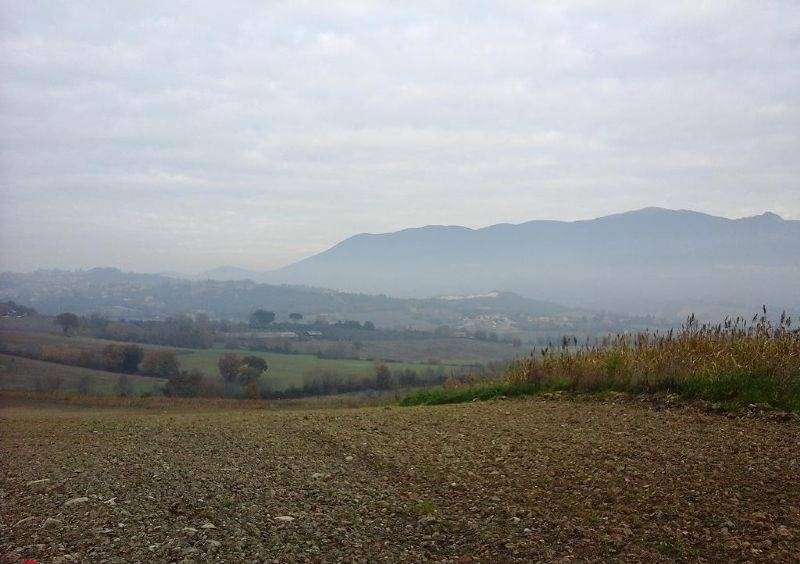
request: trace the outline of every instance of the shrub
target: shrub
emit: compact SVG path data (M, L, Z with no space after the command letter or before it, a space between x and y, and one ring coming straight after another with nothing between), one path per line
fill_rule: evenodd
M77 315L69 312L65 312L58 315L54 318L54 323L62 328L64 335L68 334L70 330L78 329L79 325L79 319Z
M377 389L382 390L391 389L393 385L393 381L391 373L387 366L382 361L376 361L374 365L374 371L375 385Z
M106 346L103 350L103 357L105 368L111 371L130 373L136 372L144 354L142 347L132 344L120 345L112 344Z
M218 363L218 367L221 377L227 382L235 382L238 378L239 370L242 363L242 359L240 356L233 353L228 353L219 358Z
M257 382L260 377L268 368L266 361L262 358L257 356L252 355L250 356L245 356L242 360L239 369L239 381L246 385ZM253 388L257 391L258 389L257 385Z
M200 394L202 385L204 378L202 373L196 370L189 371L181 371L168 381L164 389L164 394L168 396L189 397L196 397Z
M58 345L42 345L41 350L41 355L42 359L51 362L70 365L77 365L80 358L82 349L77 347Z
M178 359L173 351L150 351L145 355L141 365L141 371L145 374L165 378L171 378L178 374L180 369Z
M412 369L406 369L399 373L397 378L399 386L406 387L412 387L418 385L420 381L419 377L416 371Z

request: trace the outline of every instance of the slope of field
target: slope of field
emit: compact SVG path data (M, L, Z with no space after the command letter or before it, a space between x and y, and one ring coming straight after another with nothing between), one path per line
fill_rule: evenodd
M117 383L121 375L116 373L35 360L22 357L0 354L0 390L35 390L40 387L53 391L53 383L58 382L58 391L78 391L83 385L85 393L104 395L114 395L118 393ZM152 392L166 381L162 379L136 375L127 375L133 394L138 395L148 392Z
M260 356L267 361L269 368L265 378L270 381L274 390L282 390L292 386L302 386L304 374L310 371L328 370L344 377L366 378L372 375L374 368L374 362L367 360L333 359L323 359L307 354L285 354L215 348L203 350L143 344L142 348L146 351L153 350L171 350L176 352L182 370L197 369L214 379L220 377L217 365L218 359L226 353ZM99 351L109 344L126 344L119 341L104 340L81 336L64 336L58 333L34 331L0 331L0 345L4 352L23 355L37 355L42 346L66 345ZM460 366L410 362L392 362L388 364L392 371L413 369L422 377L424 372L429 369L436 371L443 369L447 371ZM32 385L26 388L15 387L5 388L0 378L0 389L33 389ZM48 365L60 366L52 363L44 363ZM76 371L85 369L75 368Z
M180 349L178 359L183 369L197 369L215 378L220 378L217 363L220 357L227 353L258 356L265 359L269 367L265 378L269 379L275 390L282 390L292 386L302 385L305 372L317 370L327 370L335 372L342 376L366 378L372 375L374 368L374 362L366 360L334 359L322 359L306 354L291 354L269 353L254 351L230 350L214 348L205 350ZM416 363L393 362L388 364L391 370L414 369L420 374L427 369L438 370L442 367L446 370L455 367Z
M461 338L434 338L414 340L383 340L363 341L359 356L363 358L380 358L425 363L434 358L446 364L460 365L508 360L529 354L532 346L528 345L517 348L508 343ZM298 351L313 353L333 344L331 341L303 341L293 345Z
M800 430L796 423L780 423L757 418L733 419L683 408L657 411L635 403L548 401L542 399L420 408L282 411L258 409L88 410L8 404L0 413L0 472L4 529L0 549L7 559L34 558L46 561L264 561L501 561L572 560L669 562L676 559L797 561L800 557L800 482L794 478L800 465Z
M125 342L101 339L80 335L73 335L67 336L58 332L5 330L0 330L0 345L5 353L24 355L38 354L43 346L69 346L98 351L111 344L129 344ZM191 351L194 349L177 349L176 347L146 344L140 344L144 350L160 350Z

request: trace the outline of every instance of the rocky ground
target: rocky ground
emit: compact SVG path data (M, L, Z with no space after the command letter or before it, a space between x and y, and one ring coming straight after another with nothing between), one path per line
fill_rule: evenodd
M796 421L775 421L760 417L733 418L689 408L659 409L635 403L532 399L435 407L326 410L225 409L191 410L76 409L56 406L6 405L0 412L0 460L3 518L0 553L10 563L32 558L41 562L296 561L528 561L609 560L800 561L800 427Z

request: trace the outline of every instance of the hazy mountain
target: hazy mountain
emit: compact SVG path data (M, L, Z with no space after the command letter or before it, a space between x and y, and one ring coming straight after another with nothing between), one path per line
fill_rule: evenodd
M509 293L494 292L477 296L448 296L443 298L401 299L378 295L347 293L315 288L260 284L250 281L187 280L152 274L126 273L112 267L85 271L42 270L31 273L0 273L0 300L11 300L34 308L41 313L53 315L67 310L84 315L99 313L113 318L150 319L185 313L206 313L216 318L245 320L254 309L263 308L275 311L280 319L286 319L291 312L298 312L311 319L320 316L333 320L350 319L362 321L370 320L381 326L431 328L443 324L461 325L466 320L497 318L510 318L527 325L532 317L561 315L584 316L587 312L571 311L560 305L531 299Z
M238 281L243 280L262 281L266 276L266 272L255 271L227 265L201 272L196 278L203 279L225 281Z
M356 235L319 254L268 274L267 279L273 282L316 285L344 290L419 297L455 293L481 293L498 290L575 305L623 310L651 310L660 304L703 303L719 304L722 308L752 310L765 303L777 308L796 309L800 302L800 221L785 220L772 213L739 219L728 219L691 211L648 208L585 221L533 221L517 225L501 224L479 229L451 226L428 226L391 233Z

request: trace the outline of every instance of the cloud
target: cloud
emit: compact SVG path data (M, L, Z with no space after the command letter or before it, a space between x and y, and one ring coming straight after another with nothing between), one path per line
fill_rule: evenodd
M735 217L771 209L788 217L800 217L800 70L800 5L780 1L757 5L747 2L568 2L471 4L356 2L333 6L318 3L190 2L31 3L11 1L0 7L0 193L0 263L4 269L109 264L140 270L194 270L232 262L253 268L271 268L323 249L358 231L382 231L430 223L479 225L543 218L578 219L648 205L696 209Z

